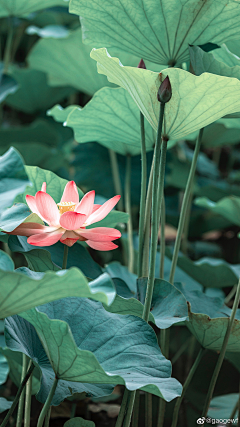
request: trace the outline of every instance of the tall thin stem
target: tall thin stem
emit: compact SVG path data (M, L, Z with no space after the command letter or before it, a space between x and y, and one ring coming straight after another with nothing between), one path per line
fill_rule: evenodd
M134 272L134 255L133 234L132 220L131 205L131 156L127 155L126 173L125 184L125 209L129 216L129 219L127 224L128 236L128 268L130 272Z
M166 329L164 329L161 331L160 340L160 345L163 356L168 359L169 357L169 353L170 333L170 328ZM158 416L157 427L162 427L163 425L165 412L166 406L166 402L164 399L160 398L159 401L159 409Z
M130 427L131 420L133 409L135 399L136 391L131 391L130 394L128 404L126 415L124 420L123 427Z
M141 140L141 188L140 205L139 228L139 240L138 263L138 277L142 277L142 262L143 254L144 234L144 223L146 204L146 197L147 175L147 166L146 147L145 138L144 119L144 115L140 111L140 118Z
M188 251L188 244L189 226L190 222L191 212L193 197L193 193L191 192L189 199L187 208L185 221L183 233L181 249L184 254L187 255Z
M25 393L23 392L20 397L18 406L17 419L16 423L16 427L20 427L22 424L23 412L25 396ZM22 354L22 366L21 381L23 381L26 375L27 370L28 358L25 354Z
M109 153L111 166L112 174L113 179L114 187L116 194L121 195L121 199L119 201L117 205L117 209L121 211L125 210L124 209L122 197L122 188L119 170L118 162L117 157L117 153L114 151L110 149L109 148Z
M50 406L47 413L45 418L44 427L49 427L49 425L51 414L51 406Z
M152 197L153 175L153 170L154 162L152 162L152 165L149 179L148 186L146 202L146 207L144 225L144 235L143 248L142 269L142 274L143 278L148 276L149 262L149 248L150 226L151 210L152 202Z
M66 269L67 267L68 252L68 248L69 249L67 245L64 245L64 251L63 258L62 269Z
M160 245L160 279L164 279L164 268L165 250L165 227L166 219L165 204L165 200L163 196L162 200L161 215L161 226Z
M205 349L201 348L196 359L195 360L191 368L183 387L182 395L177 399L174 409L172 423L171 427L177 427L178 416L180 407L185 394L188 387L197 368L199 364Z
M3 73L7 73L11 59L11 55L13 36L13 31L14 33L13 26L13 22L11 17L9 17L8 20L8 32L6 44L4 52L4 56L3 60L4 64L4 68Z
M24 423L24 427L30 427L31 409L31 404L32 386L32 375L31 375L27 382L26 387L26 393L25 406ZM30 361L28 368L30 368L32 364L32 361Z
M167 144L167 140L163 139L162 142L162 147L161 142L162 127L164 114L165 104L160 102L160 111L156 144L154 152L154 159L153 182L152 205L152 213L151 236L150 256L150 260L148 280L145 301L143 313L143 319L148 322L148 320L151 304L154 284L155 274L156 254L157 250L158 234L158 203L162 204L164 182L165 168L166 158ZM160 152L161 154L161 160L160 157Z
M20 386L13 402L12 405L3 421L0 427L5 427L7 424L16 407L22 392L31 374L34 369L34 365L32 364L24 378L20 385Z
M145 392L145 426L148 427L152 427L152 394Z
M44 422L45 416L47 416L51 402L55 392L58 382L58 378L55 377L53 384L46 401L39 416L38 420L37 427L42 427Z
M118 416L115 427L121 427L123 422L127 407L128 399L129 399L130 391L127 389L125 389L121 405L119 414L118 415Z
M208 391L205 403L202 414L203 417L206 417L212 397L218 376L224 359L227 347L228 342L233 325L237 309L239 304L240 296L240 281L239 279L237 290L234 301L230 317L228 321L228 324L223 343L217 362L214 370Z
M190 170L182 204L176 239L174 249L169 280L172 284L174 281L175 272L179 253L184 226L185 222L186 214L189 202L191 195L194 179L197 163L198 156L200 149L203 132L203 128L199 131L199 135L196 142L194 153Z
M140 393L138 389L136 392L134 408L133 413L132 423L132 427L138 427L139 414L140 398Z

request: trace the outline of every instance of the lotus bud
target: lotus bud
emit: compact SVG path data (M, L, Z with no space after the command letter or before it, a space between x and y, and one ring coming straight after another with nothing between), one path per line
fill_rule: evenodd
M161 84L158 91L157 95L158 101L162 103L166 103L169 102L172 96L172 90L170 81L168 75Z
M138 65L138 68L145 69L146 69L146 66L144 61L142 60L144 59L141 59Z

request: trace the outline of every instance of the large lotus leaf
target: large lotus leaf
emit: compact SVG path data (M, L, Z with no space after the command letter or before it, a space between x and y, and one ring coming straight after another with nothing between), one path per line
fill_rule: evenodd
M239 3L231 0L219 0L216 4L215 0L204 1L192 0L185 1L177 0L144 0L140 2L135 0L125 0L121 2L114 0L110 2L106 0L70 0L70 12L80 15L83 28L83 36L87 44L97 47L111 47L130 52L139 57L156 63L169 65L180 64L189 58L188 45L202 45L210 42L220 44L227 40L238 36L239 32L237 25L239 21L240 11ZM221 28L221 31L216 31L216 28Z
M232 265L221 259L208 258L206 257L194 262L188 258L181 254L179 255L178 262L178 266L187 274L205 287L210 288L214 288L231 287L237 284L239 279L240 273L240 265Z
M46 400L52 385L55 374L50 364L48 352L46 352L34 328L30 323L19 316L16 315L5 320L5 331L7 346L13 351L18 353L21 352L30 357L36 366L36 368L41 374L40 388L36 396L40 402L44 403ZM58 405L66 398L73 395L75 393L87 392L90 396L99 397L110 394L114 388L109 385L83 384L74 382L70 379L66 380L64 378L59 380L51 405Z
M103 302L108 305L112 302L115 296L115 288L109 276L105 273L89 283L87 279L80 270L76 268L72 268L68 270L53 271L49 271L45 273L34 272L23 266L20 271L12 272L0 271L1 288L0 289L0 319L29 309L39 304L43 304L47 302L52 301L59 297L63 298L69 296L75 296L88 297Z
M170 139L180 139L186 137L189 133L206 126L227 114L240 111L240 81L230 78L207 73L200 76L196 76L188 72L181 69L170 68L164 70L160 73L156 73L148 70L130 67L124 67L117 58L111 58L106 49L93 49L90 56L98 62L98 72L102 74L106 74L109 80L126 89L130 94L146 118L154 129L157 130L160 105L157 98L157 92L162 81L168 76L170 80L172 88L172 98L165 106L164 134Z
M104 271L106 271L113 279L116 278L120 279L126 283L132 295L135 295L137 291L137 275L129 271L127 267L120 264L120 262L114 261L105 266Z
M191 63L193 67L195 74L199 76L203 73L206 72L218 75L230 77L234 77L240 80L240 60L237 56L230 52L226 45L223 44L220 48L208 53L203 51L200 47L196 46L189 47L190 53Z
M18 88L18 84L16 80L11 76L9 74L5 74L3 71L4 66L2 65L4 64L0 62L0 103L4 101L9 94L14 94Z
M213 419L230 419L233 410L239 398L239 394L235 393L230 393L232 394L228 394L215 397L211 400L210 405L208 412L208 417L210 417Z
M48 86L46 74L40 71L27 68L20 68L16 66L12 66L9 71L18 84L19 88L14 94L8 96L6 100L6 104L16 109L26 113L33 114L39 111L44 111L52 106L57 102L69 96L74 90L70 87L57 87L55 88Z
M18 0L0 0L0 17L11 16L23 16L44 8L49 8L53 6L66 6L66 1L68 0L45 0L44 3L40 0L30 0L26 1Z
M11 408L13 402L9 401L6 401L8 400L2 397L0 397L0 413L1 413L9 409L10 409L10 406Z
M5 252L1 250L0 251L0 270L7 271L13 271L14 269L14 264L12 260L9 255Z
M181 394L181 386L179 382L171 377L171 363L163 357L157 343L156 335L150 326L143 320L133 316L122 316L106 312L100 303L81 298L67 298L20 314L27 320L33 324L49 358L56 376L60 379L99 384L125 384L129 390L141 389L164 398L165 400L170 401Z
M0 355L0 385L1 385L6 382L9 371L9 367L6 359L1 353Z
M125 298L121 296L117 295L113 303L109 306L104 305L105 310L111 313L114 313L122 315L131 315L136 316L142 318L143 312L144 307L142 303L135 298L129 297L131 298ZM152 313L150 313L149 317L149 321L150 321L155 324L156 324L155 319ZM115 284L115 279L114 282Z
M37 214L32 214L28 207L28 206L23 203L18 203L7 209L2 213L0 220L0 229L5 230L3 231L9 232L13 231L17 226L23 222L35 222L40 224L44 224L44 222L39 218Z
M126 155L127 154L135 155L141 153L140 122L140 117L139 110L129 94L123 88L103 88L95 94L92 100L82 109L77 107L71 110L65 121L65 125L71 127L74 131L76 141L82 143L96 141L120 154ZM147 151L153 150L156 138L156 134L148 122L145 125L146 145ZM51 110L51 115L54 115L55 111L60 109L58 105Z
M24 192L26 187L29 183L29 180L24 168L24 165L21 157L17 151L13 148L11 148L2 156L0 156L0 189L1 201L0 212L4 211L7 207L11 206L14 200L17 195Z
M205 197L199 198L195 200L195 204L204 208L208 209L217 214L221 215L228 220L233 224L240 225L240 197L230 196L222 199L217 202L214 202L210 200Z
M49 253L47 264L49 261L49 257L51 258L52 262L60 268L62 265L64 250L64 245L59 242L54 245L48 247L44 249L40 247L38 248L27 243L27 237L21 236L10 236L8 242L9 247L12 252L23 252L24 256L26 256L28 263L32 264L34 262L34 270L38 271L43 266L41 261L37 259L37 256L33 262L32 260L33 256L32 257L33 248L41 252L40 256L43 261L45 258L45 252ZM88 278L95 279L102 274L102 270L98 264L94 262L89 253L81 244L75 243L69 250L67 264L67 268L74 267L78 267ZM54 270L53 266L49 270ZM31 252L30 256L27 255Z

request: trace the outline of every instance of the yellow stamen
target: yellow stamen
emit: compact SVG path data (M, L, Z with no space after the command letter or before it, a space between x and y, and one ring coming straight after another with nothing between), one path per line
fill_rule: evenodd
M60 214L61 215L66 212L70 211L74 211L75 209L76 203L72 202L62 202L57 204L58 208L59 208Z

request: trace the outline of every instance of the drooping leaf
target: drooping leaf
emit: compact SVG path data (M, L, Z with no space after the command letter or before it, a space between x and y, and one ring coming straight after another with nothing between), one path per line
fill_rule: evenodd
M7 253L1 250L0 251L0 270L7 271L13 271L14 269L14 265L13 261Z
M37 214L33 214L25 203L18 203L7 209L2 213L0 220L0 227L3 231L10 232L14 230L17 226L24 222L35 222L40 224L44 224L44 222L39 218Z
M146 118L154 129L157 130L160 105L157 98L157 92L162 81L168 76L170 80L172 88L172 99L166 104L164 116L164 134L170 139L179 139L183 138L196 130L206 126L227 114L240 111L240 82L230 78L206 73L200 76L196 76L186 71L179 69L171 68L163 70L160 74L147 70L136 68L122 66L118 59L110 57L106 49L93 49L90 56L98 62L98 72L107 75L109 81L113 82L126 89L130 94Z
M2 397L0 397L0 413L1 413L9 409L10 409L11 405L12 407L12 402Z
M15 93L8 96L6 100L6 104L16 109L29 114L33 114L40 111L44 111L52 106L57 102L69 96L73 91L73 87L50 87L47 83L46 74L40 71L27 68L20 68L12 65L9 71L17 83L19 88Z
M32 359L36 367L34 371L39 371L41 377L40 380L40 387L37 391L36 397L40 402L44 403L46 400L52 385L54 377L54 373L49 360L49 354L43 346L33 326L28 322L19 316L13 316L5 320L5 332L7 344L11 352L16 352L16 354L21 354L18 352L25 354ZM70 397L75 393L80 393L85 392L90 396L99 397L111 394L114 386L99 384L84 384L75 382L70 379L60 379L51 404L56 406L60 404L65 398Z
M129 94L123 88L103 88L95 94L93 98L83 109L77 108L71 111L66 120L65 125L71 127L74 131L76 141L82 143L96 141L120 154L126 155L127 154L135 155L141 153L140 122L140 117L139 110ZM156 135L149 123L146 122L145 127L146 147L147 151L152 150L156 139Z
M90 283L78 268L72 268L68 270L53 271L49 271L45 273L34 272L23 266L19 271L14 272L0 271L1 288L0 289L0 318L2 318L19 313L35 306L41 304L60 298L71 296L75 296L88 297L105 303L108 305L112 302L115 296L115 288L109 276L105 273Z
M53 6L66 6L67 4L67 0L46 0L44 3L40 0L30 0L26 2L22 2L22 0L1 0L0 3L0 17L11 16L21 16L26 15L44 8L49 8Z
M210 200L205 197L199 198L195 200L195 204L202 207L210 210L220 215L221 215L228 220L233 224L240 225L240 197L233 196L229 196L222 199L217 202L214 202Z
M83 28L83 36L86 43L96 47L113 47L133 54L141 58L161 64L167 64L171 66L187 61L189 57L188 45L203 45L209 42L219 45L225 41L238 36L239 32L237 28L240 12L240 7L238 3L231 0L219 0L217 3L213 0L206 1L190 0L183 2L179 0L160 0L144 0L140 2L133 0L120 2L116 0L110 2L104 0L100 2L93 0L70 0L70 12L80 15ZM216 31L216 28L221 28L221 31Z
M21 157L17 151L13 148L11 148L2 156L0 156L0 192L1 198L0 213L6 209L7 207L11 206L14 200L17 195L24 192L27 185L30 183L27 175L25 171L23 162Z
M20 314L27 320L33 324L46 351L50 358L53 370L59 379L100 384L125 384L129 390L142 389L162 397L168 402L181 393L181 386L178 381L170 377L171 371L171 364L162 355L158 346L155 333L146 322L133 316L122 316L106 312L100 303L80 298L67 298ZM66 354L65 348L69 349ZM7 337L7 344L10 344Z

